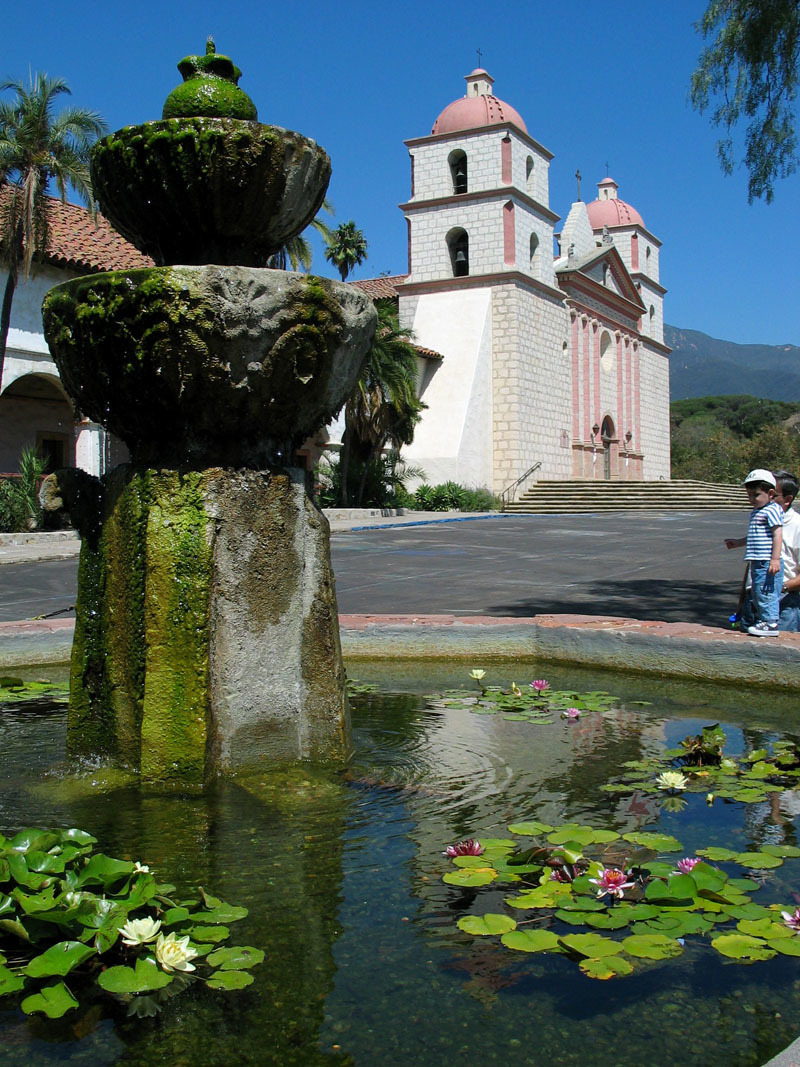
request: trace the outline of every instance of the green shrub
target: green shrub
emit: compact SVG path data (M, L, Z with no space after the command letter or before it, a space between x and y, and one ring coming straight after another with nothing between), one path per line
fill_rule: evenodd
M451 481L434 486L423 484L418 487L415 494L415 505L418 510L429 511L443 511L456 510L473 512L480 511L500 510L498 500L488 489L482 488L472 489L466 488Z
M42 518L42 510L38 497L39 485L44 472L44 463L34 449L23 450L20 458L19 477L0 480L0 532L23 532L38 528Z

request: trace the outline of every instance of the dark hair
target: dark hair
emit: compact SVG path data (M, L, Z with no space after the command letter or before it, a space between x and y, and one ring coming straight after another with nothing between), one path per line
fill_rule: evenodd
M774 471L776 483L784 497L794 499L797 495L800 488L800 484L797 477L789 472L784 470Z

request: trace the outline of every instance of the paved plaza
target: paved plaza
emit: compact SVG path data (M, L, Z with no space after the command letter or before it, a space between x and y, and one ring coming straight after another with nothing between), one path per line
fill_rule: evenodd
M366 525L335 523L330 540L341 614L435 614L528 617L545 614L588 614L724 626L736 603L743 567L740 550L726 551L722 538L745 533L745 512L650 512L570 515L495 516L439 521L432 515L422 523L383 520ZM72 606L77 583L76 557L35 562L19 562L0 567L0 622L28 619Z

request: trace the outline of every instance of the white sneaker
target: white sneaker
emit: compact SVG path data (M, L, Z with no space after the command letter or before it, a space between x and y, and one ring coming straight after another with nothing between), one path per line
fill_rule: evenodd
M747 633L754 636L764 637L771 636L777 636L779 632L777 623L771 624L761 621L747 628Z

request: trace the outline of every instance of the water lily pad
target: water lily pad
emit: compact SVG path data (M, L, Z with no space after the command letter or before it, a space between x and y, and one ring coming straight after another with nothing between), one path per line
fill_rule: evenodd
M23 988L25 984L24 978L20 975L0 965L0 996L15 992Z
M465 887L475 887L489 884L497 879L497 871L489 866L475 869L465 868L446 873L443 877L444 883Z
M44 952L30 960L25 968L25 972L29 977L38 978L56 976L65 976L72 970L96 954L95 949L75 941L64 941L53 945Z
M571 887L566 884L555 882L548 882L543 885L526 890L515 897L505 897L505 903L516 908L532 909L558 907L565 898L571 897Z
M795 858L800 857L800 849L796 846L785 844L766 844L759 850L762 852L772 856L786 858Z
M630 916L622 909L614 907L608 911L600 913L588 913L586 919L586 924L594 928L614 930L626 927L632 921Z
M506 947L514 950L532 953L546 951L555 951L559 946L559 938L552 931L544 930L517 930L502 934L501 941Z
M627 960L618 956L609 956L599 959L584 959L579 962L579 969L589 977L600 980L608 980L615 977L622 977L630 975L633 971L633 965Z
M670 835L640 831L622 834L624 840L650 848L660 852L666 852L681 851L683 847L679 841L674 837Z
M637 958L645 958L654 960L671 958L682 954L683 948L677 940L662 934L652 933L650 934L634 934L623 939L622 944L625 952Z
M154 961L148 958L138 958L133 968L126 966L113 966L100 973L98 977L98 984L108 992L119 994L135 994L154 991L165 987L173 981L173 976L161 970Z
M740 933L722 934L710 943L719 952L726 957L747 962L772 958L776 954L776 950L772 948L763 940Z
M782 858L763 852L745 852L736 855L736 862L750 869L769 869L776 868L782 865Z
M26 1014L41 1012L53 1019L62 1017L68 1011L78 1007L78 1001L63 982L44 987L36 993L23 999L21 1006L22 1011Z
M263 962L265 955L263 950L247 946L234 946L215 950L206 957L209 965L225 970L235 970L248 969Z
M798 957L800 954L800 937L794 936L789 938L769 938L767 944L780 954Z
M226 939L230 934L229 928L223 926L194 926L187 929L192 941L216 943Z
M254 981L253 976L245 971L227 970L216 972L216 973L207 980L206 984L208 988L220 990L235 990L244 988Z
M205 923L220 924L225 924L241 920L248 915L248 909L244 907L220 903L219 906L214 907L210 910L196 913L191 917L196 921Z
M615 955L622 951L622 944L594 933L569 934L559 938L559 943L565 947L570 952L593 959L598 959L606 956Z
M742 933L772 941L776 939L791 938L795 936L793 931L781 923L768 918L759 918L750 920L744 919L737 922L737 929Z
M738 853L727 848L717 847L713 846L696 850L696 855L707 858L715 862L722 861L736 861Z
M527 821L509 825L508 829L513 834L525 836L538 836L552 832L554 828L552 826L536 821Z
M465 916L458 920L457 925L462 931L476 936L499 935L516 929L517 925L516 921L508 915L488 913L480 916L474 915Z

